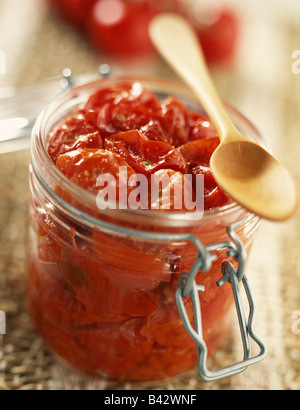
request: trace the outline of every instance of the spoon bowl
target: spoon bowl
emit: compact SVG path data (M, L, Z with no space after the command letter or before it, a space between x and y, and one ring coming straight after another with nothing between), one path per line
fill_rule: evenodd
M202 104L207 114L216 127L221 142L211 157L210 166L213 176L221 188L234 200L250 211L263 218L275 221L285 221L294 215L298 207L298 196L295 184L284 166L262 147L244 136L238 131L228 115L212 80L201 49L198 39L194 30L186 19L177 14L165 13L154 18L150 25L150 35L154 45L166 61L191 89Z
M263 148L252 142L240 140L240 141L222 144L216 149L211 159L210 164L215 180L223 190L237 202L247 209L265 219L276 221L283 221L291 217L297 211L298 201L295 186L286 169L272 156Z

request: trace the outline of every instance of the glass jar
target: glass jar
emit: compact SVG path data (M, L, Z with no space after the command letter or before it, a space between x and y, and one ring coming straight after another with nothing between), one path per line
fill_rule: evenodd
M259 219L235 203L216 210L205 212L204 217L194 222L182 214L126 210L98 210L96 204L96 197L68 180L56 167L47 153L47 140L50 130L76 106L85 101L92 92L122 82L125 78L107 78L70 89L53 102L39 117L33 130L32 151L32 163L30 168L31 214L30 254L28 261L28 301L31 313L38 330L51 348L59 357L76 368L91 374L121 380L149 381L167 378L181 373L197 365L197 349L194 341L186 332L175 301L175 294L181 274L191 270L199 251L190 237L200 240L204 246L228 241L227 227L239 221L239 226L236 232L248 251L259 225ZM204 337L209 355L213 353L223 340L231 324L231 309L234 303L231 286L227 284L219 288L216 283L221 277L221 267L224 261L230 261L236 266L234 260L220 244L220 249L214 249L214 259L208 272L197 272L196 283L205 287L205 292L200 294ZM185 86L165 80L134 78L161 97L171 95L181 99L194 109L202 110L192 94ZM252 124L241 114L231 107L227 106L230 115L244 134L261 143L261 136ZM191 296L184 299L184 309L192 323L194 314Z

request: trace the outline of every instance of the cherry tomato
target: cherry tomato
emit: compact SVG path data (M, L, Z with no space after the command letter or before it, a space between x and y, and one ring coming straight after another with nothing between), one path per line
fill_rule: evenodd
M99 262L99 260L90 258L78 252L70 252L59 264L60 271L64 279L75 293L77 298L88 311L98 316L98 322L102 321L107 322L116 322L127 319L131 317L142 317L147 316L155 310L157 304L155 296L146 291L130 287L116 278L111 274L109 269Z
M137 108L133 105L126 103L121 102L116 105L106 104L99 109L97 115L97 124L102 134L102 135L106 136L114 134L121 131L128 131L136 129L141 129L149 123L149 119L150 113L143 108Z
M192 174L195 175L201 174L204 175L204 185L205 189L204 194L204 209L207 210L215 208L224 206L230 203L228 196L224 193L214 180L213 176L209 167L204 165L199 165L192 169Z
M45 209L41 207L36 207L36 216L34 220L32 220L33 225L36 229L35 234L36 232L38 254L39 260L44 261L42 262L56 263L62 258L65 253L65 249L63 244L67 244L73 247L74 239L74 232L72 229L67 231L63 229L51 215L45 211Z
M129 344L136 349L148 350L150 344L152 348L153 342L149 338L145 337L140 333L145 321L144 318L137 318L135 319L130 319L121 324L120 329L120 336L123 340L128 341Z
M209 138L201 139L189 142L178 148L180 152L189 164L193 167L200 165L208 165L211 157L213 153L217 147L220 143L219 137Z
M207 193L217 187L217 184L214 179L210 169L208 166L202 165L198 165L192 169L192 174L195 175L204 175L204 182L206 194Z
M129 131L115 134L105 139L105 147L106 149L119 155L138 173L145 173L145 167L139 160L139 154L141 149L142 141L148 139L141 132L137 131Z
M81 114L76 114L67 119L67 121L50 134L50 139L48 148L48 152L53 161L56 162L59 156L73 150L81 148L102 148L102 142L98 130L93 126L87 123L85 117Z
M151 91L147 90L139 83L125 83L121 85L107 89L102 89L91 96L83 109L83 113L90 124L100 130L102 136L105 137L121 131L125 131L137 129L143 129L143 127L148 125L160 109L160 103L156 96Z
M166 211L186 212L195 210L195 204L192 202L194 198L195 194L192 184L184 181L184 175L180 172L176 172L171 169L163 169L154 173L151 179L151 185L152 195L150 200L149 209L155 210ZM156 195L152 193L156 191Z
M115 189L117 201L119 197L119 182L121 177L120 172L120 167L125 167L127 171L127 180L135 173L131 167L119 156L111 152L100 149L79 149L59 156L57 162L57 166L61 172L65 175L72 181L83 188L95 194L99 193L99 187L97 186L98 176L105 174L109 174L113 176L116 183Z
M213 177L209 166L209 162L212 154L219 144L220 142L219 137L213 137L211 138L201 139L189 142L178 149L188 162L190 165L190 169L193 175L204 174L204 210L207 210L224 206L230 203L230 200L226 194L217 185ZM194 179L192 183L196 183Z
M53 233L52 231L56 230L51 221L49 224L45 223L40 227L38 237L37 245L38 249L38 253L39 259L45 262L56 263L61 259L62 255L62 250L58 240L53 237ZM51 233L49 233L52 232L52 236Z
M184 346L185 347L192 346L193 341L186 332L183 331L183 323L178 311L178 309L175 302L164 302L149 316L148 316L141 331L142 335L151 339L163 346L169 347L170 346L180 347ZM193 321L193 309L191 300L188 301L185 306L190 320Z
M65 19L67 21L74 26L82 29L84 26L86 17L88 13L93 5L97 0L47 0L54 5Z
M231 11L223 10L220 14L215 22L211 24L198 26L197 28L199 39L208 62L217 64L225 62L231 59L234 55L236 49L239 33L239 21L235 14Z
M190 129L188 115L188 109L182 102L175 98L170 97L161 102L161 118L160 120L162 125L168 132L172 138L172 144L177 147L187 142L188 140Z
M206 116L200 113L196 112L191 112L189 115L189 120L190 132L188 140L191 141L199 139L216 137L218 134L214 126L208 119Z
M171 168L175 171L179 171L184 173L187 169L187 163L179 151L170 144L160 141L150 141L139 131L131 131L127 132L116 134L106 138L105 145L106 149L117 153L122 156L127 163L137 172L149 175L161 169Z
M29 289L30 294L39 305L41 312L47 310L47 315L51 321L56 322L60 327L65 328L76 323L73 319L73 315L81 311L83 307L75 295L73 290L64 279L55 265L51 265L40 264L31 268L30 273L31 283L35 285ZM93 323L97 322L96 318Z
M216 188L205 195L205 208L206 210L211 209L216 209L216 208L224 206L230 203L230 200L226 194L222 191L220 187L216 187Z
M146 137L151 140L156 141L160 141L165 142L171 144L173 143L173 139L170 133L164 129L161 122L158 117L159 116L154 116L153 118L149 119L149 122L141 127L141 130Z
M100 52L104 52L116 58L129 59L152 54L153 48L148 32L148 25L154 15L153 10L147 0L136 1L134 0L98 0L94 5L88 17L86 27L87 35L93 44Z
M160 141L152 141L148 140L143 142L141 148L141 155L146 171L152 173L157 171L161 169L167 169L171 168L175 171L178 171L184 173L187 171L187 162L179 151L171 145L167 143Z
M123 285L128 287L148 290L155 289L160 282L165 283L170 282L172 273L171 268L167 262L160 255L158 250L157 253L145 253L142 248L141 250L129 245L127 240L125 244L120 238L107 235L99 231L95 230L93 234L94 248L99 258L108 269L112 277Z
M112 87L101 89L90 96L90 97L84 107L85 112L93 110L97 110L107 103L112 103L110 104L116 105L120 103L127 103L132 106L137 107L141 107L146 110L156 110L160 108L160 103L156 96L149 90L142 86L142 84L137 82L125 82Z
M36 311L33 316L39 325L42 335L46 341L48 346L59 356L64 360L68 362L74 367L83 371L93 373L97 372L98 368L93 357L91 357L90 351L86 348L82 348L81 344L76 339L76 333L72 330L62 329L58 324L58 320L52 321L47 315L43 315L41 320L37 311L39 308L38 304L31 309ZM37 321L40 320L40 323Z
M100 324L80 329L76 338L80 344L89 352L90 357L90 361L94 361L97 366L111 376L117 378L121 377L125 379L128 372L146 358L151 352L153 342L140 334L139 330L140 324L140 320L131 320L120 326L120 323L104 324Z

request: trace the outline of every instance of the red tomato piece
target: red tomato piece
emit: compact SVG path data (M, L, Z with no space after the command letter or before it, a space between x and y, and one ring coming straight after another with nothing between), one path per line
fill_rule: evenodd
M35 265L31 264L29 273L31 285L29 289L30 295L39 306L41 312L47 312L48 318L55 322L62 328L72 325L72 315L79 305L74 293L66 284L62 278L56 265L52 264L37 264Z
M102 148L102 141L97 129L93 126L87 123L85 117L81 114L74 114L66 120L64 124L60 126L54 131L50 133L49 139L48 152L52 160L55 162L60 155L78 148Z
M143 125L140 129L147 138L154 141L160 141L165 142L171 144L173 143L173 139L170 134L170 133L165 130L159 120L159 116L158 115L155 117L151 118L147 124Z
M217 187L217 184L214 179L209 166L202 165L198 165L192 169L192 174L195 175L204 175L204 181L205 193L208 193L213 190Z
M204 194L205 192L204 199L204 209L207 210L215 208L224 206L230 203L230 199L228 197L221 189L217 184L214 179L210 169L208 166L199 165L192 169L192 175L203 174L204 176L204 183L205 189Z
M62 145L57 157L63 154L80 149L99 149L103 148L103 145L102 140L98 131L95 132L90 134L88 134L77 137L75 141L67 141Z
M183 156L192 168L198 165L208 165L211 157L213 153L220 143L219 137L209 138L201 139L189 142L185 144L178 149Z
M171 346L176 347L180 347L184 346L185 348L193 346L194 342L185 330L182 320L179 314L177 306L174 302L163 302L145 321L141 333L144 336L154 341L163 346L169 347ZM193 319L193 310L192 303L189 299L185 306L189 317L192 322Z
M147 172L153 173L161 169L167 169L171 168L176 171L184 173L187 171L187 162L178 150L169 144L161 141L144 141L142 145L141 150L142 163L145 167L145 171Z
M124 328L120 331L120 324L104 324L88 327L78 331L77 341L89 351L91 360L93 360L97 366L111 376L126 379L126 374L134 367L148 356L151 351L152 343L146 338L140 335L138 330L139 322L130 320L130 324L126 323ZM129 330L129 326L135 327L135 329ZM135 347L139 345L139 350Z
M121 175L120 174L120 167L125 167L127 171L127 183L130 176L135 174L132 168L128 166L126 162L119 156L106 150L86 149L78 149L78 150L66 153L60 156L57 161L57 166L62 173L72 181L83 188L95 194L99 192L100 188L97 185L98 176L105 174L111 174L116 182L116 186L114 188L116 192L116 199L119 200L119 184Z
M45 262L57 263L61 259L62 255L62 250L59 242L49 235L49 228L47 225L43 225L40 229L37 243L39 259Z
M86 371L95 371L96 369L89 360L89 352L82 348L75 340L75 333L73 325L72 314L80 305L71 289L69 289L60 276L57 269L53 269L53 265L38 264L30 263L29 270L30 286L28 288L28 296L29 308L35 322L40 332L45 339L50 348L54 349L57 354L75 366Z
M160 170L154 173L151 179L151 193L149 208L154 209L152 210L186 212L195 211L195 205L193 201L195 197L195 193L192 184L184 181L184 175L180 172L176 172L167 168L166 170Z
M101 131L102 136L108 136L121 131L127 131L137 129L147 125L154 115L156 111L160 109L159 101L153 93L146 89L137 81L132 83L124 83L119 86L101 90L92 95L84 108L84 112L88 122Z
M139 154L140 154L142 143L147 140L143 133L136 131L129 131L113 134L112 136L105 138L105 148L110 151L115 153L121 156L126 162L129 165L138 173L145 173L145 167L140 162Z
M146 337L141 334L142 329L145 321L145 319L141 318L135 318L128 320L120 326L120 336L123 340L128 342L133 348L143 350L149 351L149 347L153 345L153 341Z
M229 204L231 201L226 194L222 191L220 187L216 187L215 189L206 194L204 200L205 206L205 210L218 208Z
M161 116L160 121L165 130L168 132L172 140L172 144L177 147L187 142L189 137L190 129L188 114L188 110L186 106L179 100L175 98L169 97L161 103Z
M111 136L106 138L105 143L105 149L113 149L116 142L122 142L123 146L127 149L129 154L136 157L140 154L144 141L149 141L142 132L135 130L131 131L117 133Z
M124 99L128 99L132 88L132 84L126 83L118 85L107 88L104 88L97 91L90 96L87 102L84 107L84 112L90 111L94 111L100 108L104 105L108 103L114 103L114 102L118 103Z
M50 320L46 315L42 314L40 320L40 327L42 335L50 348L52 350L65 361L69 363L75 368L80 369L85 372L96 373L98 369L98 367L92 357L89 350L77 341L76 331L72 329L61 329L58 325L58 319L54 322Z
M64 279L69 285L75 293L77 298L87 310L89 312L98 316L98 322L114 321L115 322L133 317L142 317L147 316L155 310L157 303L154 296L148 292L133 288L127 286L115 277L110 274L110 270L103 265L98 259L93 259L86 257L80 253L74 251L69 253L68 257L61 261L59 264L60 271Z
M50 215L46 213L45 209L38 208L38 213L36 213L37 218L33 222L37 229L35 233L36 235L37 246L39 259L44 262L57 263L65 253L64 248L60 245L62 245L61 238L64 237L64 233L60 230L58 226Z
M184 173L187 171L187 163L179 151L170 144L160 141L151 141L146 138L142 132L138 131L130 131L128 132L118 133L106 138L105 143L105 148L118 154L137 172L149 175L161 169L171 168L177 171Z
M99 323L110 323L123 321L128 319L128 316L120 314L107 311L103 308L101 312L94 313L90 310L80 303L79 307L72 315L73 322L77 325L91 325Z
M120 103L126 103L130 106L134 106L135 108L139 108L143 107L143 109L155 110L159 108L160 106L159 100L157 98L152 92L144 87L141 83L137 82L126 82L107 88L101 89L90 96L84 108L84 112L94 111L100 108L107 103L117 105Z
M218 134L214 126L205 115L195 112L191 112L189 115L189 122L190 128L189 141L190 141L207 138L217 137L219 135Z
M97 117L97 125L101 132L105 136L109 136L115 133L133 130L137 129L141 129L149 123L149 119L150 113L146 109L137 107L128 103L129 102L124 103L120 102L119 104L115 105L106 104L98 110Z
M107 235L99 231L95 230L93 234L94 248L100 260L107 268L115 279L121 282L124 287L125 283L129 288L146 289L154 289L160 282L169 282L171 279L172 269L168 262L159 255L159 250L156 254L147 253L134 247L134 242L130 247L128 240L124 244L124 240Z
M93 7L87 20L86 29L88 38L98 51L104 52L116 58L123 59L130 59L142 56L151 55L153 52L153 48L148 31L148 26L154 14L153 10L147 0L136 1L134 0L98 0Z

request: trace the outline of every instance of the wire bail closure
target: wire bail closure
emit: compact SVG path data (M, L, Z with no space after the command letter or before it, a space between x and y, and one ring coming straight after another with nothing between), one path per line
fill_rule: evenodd
M198 354L198 370L200 378L205 382L210 382L218 380L238 374L246 370L248 366L255 364L263 360L266 355L266 348L264 344L254 332L253 327L253 323L255 312L255 308L253 299L246 275L244 270L247 257L245 249L239 237L235 231L238 227L244 224L244 220L228 227L227 232L232 241L216 243L205 247L196 237L192 242L197 246L198 254L195 263L190 272L180 276L179 282L179 286L176 293L176 303L185 328L188 333L196 343ZM221 248L228 249L227 254L239 264L236 270L230 261L223 262L222 267L222 277L217 283L217 287L222 287L227 283L231 284L236 308L240 331L243 343L244 357L242 361L219 370L215 371L211 371L207 369L207 361L208 351L207 346L204 340L202 324L201 305L199 297L199 293L205 293L205 287L197 285L195 278L199 271L206 272L211 268L211 264L217 258L213 252ZM184 300L191 295L194 315L194 328L192 325L185 309ZM246 294L249 306L249 316L247 321L244 311L244 308L241 300L240 283L242 283ZM250 344L251 340L254 341L261 351L257 356L251 358L251 349Z

